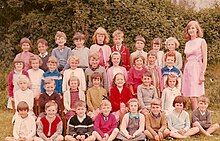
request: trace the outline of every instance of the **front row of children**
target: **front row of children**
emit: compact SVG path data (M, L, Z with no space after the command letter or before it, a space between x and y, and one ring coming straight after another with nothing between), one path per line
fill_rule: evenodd
M174 110L167 116L161 110L162 104L160 99L156 98L151 100L149 112L144 115L139 112L139 102L136 98L132 98L127 102L128 109L128 113L125 114L118 129L118 124L115 117L111 112L111 104L107 99L101 101L100 108L100 113L96 117L94 123L90 117L86 115L86 103L80 100L75 103L76 115L72 116L68 122L68 126L67 135L65 136L65 141L95 141L96 139L100 141L113 141L115 138L123 140L128 140L132 141L143 140L147 137L147 138L159 141L168 137L179 138L186 138L199 132L204 135L209 136L219 128L219 124L212 124L211 112L207 108L210 100L205 96L198 97L198 108L192 112L192 128L190 125L190 121L189 114L184 109L186 102L183 96L176 96L173 102ZM27 103L22 101L18 104L17 109L19 116L15 121L13 132L13 137L6 137L5 141L62 141L64 138L62 135L62 120L57 114L58 106L55 101L49 101L45 106L46 116L42 117L37 125L37 131L38 137L35 136L36 126L34 118L28 114L29 107Z

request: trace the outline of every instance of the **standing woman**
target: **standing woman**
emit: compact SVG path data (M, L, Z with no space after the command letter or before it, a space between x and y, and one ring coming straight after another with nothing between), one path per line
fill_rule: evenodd
M204 77L207 65L207 45L206 40L202 38L203 36L203 32L198 22L196 21L190 21L185 29L185 39L187 40L184 53L186 54L186 62L183 73L183 81L182 88L183 96L189 97L190 98L192 110L196 109L197 107L197 98L205 94L204 85L204 83L205 77Z

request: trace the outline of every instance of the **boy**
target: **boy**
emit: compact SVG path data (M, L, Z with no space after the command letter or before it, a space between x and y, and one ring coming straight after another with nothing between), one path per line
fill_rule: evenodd
M200 129L200 133L201 133L206 136L211 136L211 133L215 132L219 127L219 125L218 123L212 124L212 120L211 113L207 108L209 104L209 98L203 95L198 98L198 108L193 111L192 116L192 122L194 127L198 127Z
M51 56L55 56L58 60L59 64L58 66L58 70L62 73L64 70L64 68L68 68L67 65L68 67L67 61L69 57L71 54L71 49L69 47L65 46L65 45L67 38L65 33L60 31L57 31L56 35L55 36L55 41L57 45L57 48L54 48L52 51Z
M69 128L67 135L65 136L65 140L68 141L77 141L75 140L82 141L95 141L95 137L92 135L93 127L93 123L92 119L88 116L86 114L86 103L83 101L80 100L75 103L76 113L73 117L72 116L68 122L68 130Z
M144 132L147 137L147 138L159 141L160 140L162 140L168 136L169 136L170 133L168 129L167 130L167 125L165 113L161 112L161 100L157 98L153 99L152 100L150 106L150 112L146 114L146 130Z
M35 140L33 141L63 141L62 131L63 125L62 126L62 121L59 116L56 115L58 108L58 107L57 103L53 101L48 101L45 106L46 116L42 117L39 122L38 124L37 133L39 137L35 137Z
M56 57L52 56L50 56L47 63L48 70L44 73L42 78L41 85L41 93L44 93L45 92L44 85L45 78L49 77L53 78L53 79L55 82L55 91L59 93L60 95L62 92L62 77L61 73L57 70L58 65L58 61L57 61Z
M91 79L91 75L95 72L99 72L101 74L102 78L101 84L103 88L104 87L107 91L108 90L107 77L106 71L103 67L99 65L100 57L98 52L90 52L89 55L89 69L88 67L85 71L85 76L87 84L87 88L89 88L93 86Z
M106 100L102 100L101 104L100 105L100 111L101 111L96 118L94 122L94 129L93 134L96 138L99 141L105 141L109 140L110 141L114 140L117 135L119 131L119 129L117 127L117 122L115 116L111 113L112 107L110 101Z
M135 41L135 45L136 51L132 53L131 52L130 61L130 66L133 67L134 63L133 65L134 60L134 56L135 57L139 55L144 56L145 61L143 62L146 62L147 58L147 51L146 53L143 49L145 45L145 41L144 37L143 37L139 35L137 37L136 35Z
M129 71L130 67L130 53L129 48L127 48L124 44L123 46L124 34L122 31L118 30L117 30L113 32L112 37L113 35L114 46L111 48L112 52L116 51L120 52L121 56L122 64L122 66L126 68L127 71Z
M45 39L41 38L37 40L37 46L39 53L39 55L38 55L42 60L43 62L41 66L40 65L40 69L41 69L45 72L48 70L47 63L50 56L47 51L48 45L48 43Z
M76 32L73 37L73 41L76 47L76 48L73 49L72 52L73 55L79 58L79 62L80 62L77 67L80 68L82 68L84 71L87 67L88 68L89 65L88 60L89 50L88 48L84 46L85 39L85 35L79 32Z
M40 112L44 112L45 110L45 105L48 101L53 100L58 104L56 105L60 105L61 101L60 99L60 95L55 91L54 91L56 84L55 86L55 81L51 78L45 78L44 85L44 87L46 91L42 94L40 95L39 100Z
M6 136L5 141L29 141L33 140L34 137L36 133L36 125L35 120L33 116L28 115L29 107L27 103L23 101L22 101L18 103L17 108L18 114L19 112L17 119L16 117L15 123L13 129L13 137L7 137Z
M177 76L178 78L178 83L177 88L180 89L181 89L181 73L179 69L174 66L175 60L176 62L176 57L175 52L171 51L170 50L167 54L166 52L165 59L166 65L165 67L161 69L162 75L164 82L163 81L164 86L165 86L167 78L169 74L173 74Z

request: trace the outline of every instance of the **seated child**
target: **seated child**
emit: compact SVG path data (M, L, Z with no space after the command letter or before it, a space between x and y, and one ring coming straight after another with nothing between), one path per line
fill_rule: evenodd
M76 113L77 114L70 118L70 120L68 122L68 128L67 135L65 137L65 141L95 141L95 137L92 135L93 129L93 123L92 119L88 116L86 114L86 104L85 102L80 100L75 103Z
M19 102L16 108L18 113L18 117L15 121L13 129L13 137L7 137L6 136L5 141L29 141L33 140L36 133L36 125L34 117L29 115L28 113L29 109L29 107L27 103L23 101Z
M103 98L107 97L107 92L102 86L101 88L101 83L102 77L100 73L96 72L94 72L91 76L91 81L92 79L93 86L87 90L86 97L88 109L89 113L88 114L94 121L94 118L98 115L99 111L99 107Z
M167 116L168 122L168 128L171 130L170 135L171 137L176 138L186 138L199 132L199 128L198 127L194 127L190 128L190 123L189 114L185 111L182 109L185 108L186 102L183 96L178 96L174 98L173 105L175 109Z
M167 127L166 115L161 110L161 100L157 98L153 99L152 98L150 105L150 112L146 114L146 130L144 132L148 139L156 140L157 141L165 139L170 133L169 129Z
M198 127L200 131L200 133L206 136L211 136L212 133L216 131L219 127L219 125L218 123L212 124L212 120L211 113L207 108L209 103L209 101L208 97L207 97L203 95L198 98L198 108L193 111L192 116L192 123L193 127Z
M100 111L101 111L95 119L94 124L94 129L93 134L96 138L99 141L113 141L118 134L119 130L117 127L118 125L115 116L111 113L110 113L112 108L111 105L110 101L106 100L102 100L100 107Z
M57 103L53 101L50 101L45 104L45 106L46 116L45 116L41 118L39 123L38 124L37 133L39 137L35 137L34 141L63 141L62 131L63 127L62 120L60 118L56 113L57 113L58 107Z
M60 103L60 96L55 90L56 85L54 80L51 78L46 78L44 82L44 87L46 91L42 94L40 96L38 100L39 100L40 112L44 112L45 110L45 104L50 101L53 100L58 104L56 105L60 105L61 101Z
M48 43L45 39L41 38L37 40L37 46L39 53L38 57L39 56L42 60L42 63L40 67L40 69L41 69L45 72L48 70L47 63L50 56L51 55L47 52L48 44Z
M144 132L145 124L145 119L144 115L138 112L139 108L139 104L137 99L135 98L131 98L128 102L129 112L125 114L122 120L120 127L120 131L117 137L117 139L123 140L130 141L144 140L145 138Z
M85 96L84 92L79 89L80 82L77 76L71 76L68 81L68 86L69 84L70 89L66 91L63 95L64 107L65 108L64 111L66 115L66 116L67 121L70 117L75 115L75 107L74 107L76 102L80 100L85 101Z

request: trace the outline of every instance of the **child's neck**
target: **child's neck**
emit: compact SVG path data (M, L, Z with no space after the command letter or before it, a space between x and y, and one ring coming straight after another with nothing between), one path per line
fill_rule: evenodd
M97 45L102 46L105 44L102 42L98 42Z
M184 110L178 110L174 109L174 111L178 114L179 114Z
M53 73L55 70L50 70L49 68L49 72Z
M175 66L167 66L167 68L171 69Z
M100 87L100 85L92 85L96 88L99 89Z
M85 47L83 46L76 46L77 49L83 49Z
M64 45L58 45L58 49L60 49L60 50L64 48Z
M137 49L138 52L142 52L144 50L142 49Z
M20 90L25 91L29 88L24 88L26 89L22 89Z
M78 67L73 67L75 68L71 68L69 69L74 70Z
M39 69L40 68L36 68L34 69L32 68L33 71L38 71Z
M122 86L115 86L119 89L122 89L124 87Z
M142 70L143 68L143 66L139 67L135 66L135 69L138 70Z
M119 64L113 64L114 67L119 67Z
M14 71L17 73L21 73L22 71L23 70L19 70L15 69Z
M24 51L21 53L28 53L30 51Z
M132 116L136 116L137 112L130 112Z
M73 91L78 91L78 88L76 87L71 87L69 88Z
M154 68L156 66L155 63L155 62L152 64L147 65L151 68Z
M147 88L150 88L151 84L150 83L144 84L143 82L143 86Z

